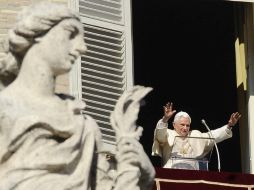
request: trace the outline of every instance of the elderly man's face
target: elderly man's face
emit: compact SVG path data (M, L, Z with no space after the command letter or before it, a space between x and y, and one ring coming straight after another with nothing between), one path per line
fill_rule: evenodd
M177 121L173 123L173 126L176 132L181 136L187 136L189 132L190 128L190 119L185 117L181 117L180 120Z

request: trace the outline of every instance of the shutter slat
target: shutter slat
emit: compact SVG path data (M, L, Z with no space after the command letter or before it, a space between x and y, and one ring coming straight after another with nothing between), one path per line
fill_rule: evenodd
M119 56L115 56L108 54L98 52L94 51L92 51L88 49L87 52L88 55L92 54L99 57L105 57L103 58L108 59L115 60L117 62L122 62L124 60L124 56L123 55Z
M100 114L94 113L96 112L84 111L84 113L91 116L96 118L96 116L104 119L108 119L108 117Z
M94 78L101 79L107 81L114 82L112 83L116 82L119 83L117 82L123 81L124 77L124 75L118 75L105 72L100 71L87 68L82 68L82 76L89 76ZM90 71L93 75L86 74L86 71ZM115 80L111 80L110 77L114 78ZM101 77L101 75L105 76L106 77ZM116 79L118 81L115 81ZM96 75L98 76L95 76Z
M96 43L101 45L105 45L105 46L109 48L107 49L114 49L114 48L118 49L122 49L124 47L123 44L121 44L111 43L106 41L95 39L90 38L86 37L85 36L85 40L88 44L89 41L91 43L92 42L96 44Z
M104 3L107 2L102 0L99 2L95 0L92 1L86 0L82 3L83 4L79 6L82 8L83 7L89 7L100 10L104 10L106 12L113 12L118 15L121 14L121 9L120 11L121 6L120 5L122 4L116 3L108 4Z
M84 62L86 58L90 60L98 61L102 63L107 64L114 66L120 66L118 65L122 66L123 64L124 63L119 63L105 60L98 58L90 56L83 56L84 60Z
M90 49L95 49L102 52L107 52L108 54L117 55L122 55L124 52L124 48L120 48L122 49L120 50L111 49L100 46L99 46L92 44L87 44L87 48Z
M84 96L89 97L90 96L94 98L95 99L100 99L107 102L111 102L111 104L117 103L116 102L116 100L114 99L103 96L92 94L88 93L84 93Z
M106 95L113 96L117 96L118 97L123 93L115 93L111 92L98 89L97 89L90 87L86 86L82 86L82 89L83 87L84 91L86 90L90 90L94 91L98 93L102 93ZM83 92L82 94L84 94Z
M102 139L102 143L103 142L107 144L111 144L115 146L116 146L116 142L112 141L113 140L108 140Z
M95 67L99 69L100 70L104 69L111 73L112 72L119 72L123 73L124 72L124 68L123 70L124 67L122 67L118 69L119 68L114 68L102 65L95 64L87 61L86 60L85 65L88 66ZM81 69L84 69L84 67L81 67Z
M98 85L100 84L105 86L102 86L105 88L106 87L110 88L110 86L115 86L117 90L122 89L122 87L125 83L122 79L121 81L117 81L101 78L103 77L96 77L92 75L90 75L82 74L82 77L83 83L88 83L88 80L91 85L93 81L93 84Z
M79 15L91 17L95 18L99 20L112 21L116 21L120 23L120 22L122 19L122 15L115 14L101 10L96 9L92 8L84 7L81 6L80 9L81 11L86 13L87 14L82 13Z
M109 32L108 30L102 29L96 30L94 28L85 27L85 29L88 31L85 31L85 35L88 36L92 36L100 38L108 39L109 40L118 41L118 43L121 43L124 39L124 35L123 37L122 32ZM87 30L88 29L94 29L94 30ZM102 33L105 32L106 34ZM100 31L100 33L97 32Z
M104 8L106 7L101 7L102 8L104 9L98 9L96 8L101 8L99 7L94 7L93 9L93 6L87 7L89 6L84 6L80 5L80 10L83 10L86 14L89 13L95 12L97 13L96 17L98 18L102 15L107 15L109 18L111 15L111 18L115 18L114 17L119 19L120 20L122 16L123 15L120 15L121 12L120 11L117 13L113 13L109 11L111 11L114 9L108 10ZM86 5L88 5L87 3Z
M114 30L101 27L93 26L95 25L84 24L84 26L87 31L84 32L93 31L101 31L97 33L101 33L101 35L105 33L110 34L106 36L122 36L123 32Z
M89 100L85 100L90 103L99 104L102 108L102 106L106 106L112 109L109 110L113 110L114 109L114 105L112 105L100 102ZM110 114L111 111L110 111L106 109L91 107L94 109L99 111L108 112ZM89 106L86 107L89 108Z
M84 80L85 81L82 80L83 83L89 83L89 85L95 85L102 88L107 88L118 91L122 91L122 93L124 89L123 88L113 87L111 86L98 83L89 81L90 82L88 82Z
M117 23L122 25L123 23L123 0L119 1L97 0L79 0L79 11L81 16L88 17L107 22Z
M107 0L85 0L88 2L95 2L93 3L101 4L114 7L121 7L121 3L119 1Z
M115 137L111 136L113 135L108 135L104 133L103 135L102 133L102 138L111 139L111 140L115 140Z

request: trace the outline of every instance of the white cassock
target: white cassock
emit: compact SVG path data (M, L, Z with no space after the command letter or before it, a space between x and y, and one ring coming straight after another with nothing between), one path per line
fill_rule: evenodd
M232 137L232 131L225 125L221 127L211 131L212 135L211 136L210 132L203 133L197 130L193 130L189 132L188 138L183 139L174 137L179 136L176 131L168 128L168 123L164 123L161 118L158 122L156 127L154 131L154 139L152 149L152 156L160 156L162 159L162 166L165 168L174 168L173 163L174 165L172 157L177 156L185 157L198 158L200 159L208 154L213 148L214 142L218 143L224 140ZM187 166L183 166L183 169L192 169ZM198 166L194 166L192 167L198 169ZM173 144L174 146L174 150L172 153ZM212 141L211 138L215 138Z

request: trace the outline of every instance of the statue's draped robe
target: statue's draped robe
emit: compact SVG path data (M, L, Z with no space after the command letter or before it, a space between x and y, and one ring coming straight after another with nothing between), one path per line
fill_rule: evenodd
M9 97L7 100L1 99L0 102L1 107L0 116L0 158L1 162L0 167L0 190L12 189L17 190L65 190L69 189L73 190L100 189L111 189L112 183L112 178L108 175L109 166L104 156L100 152L100 142L101 136L97 123L90 117L79 114L75 106L80 105L76 100L65 99L61 101L67 105L67 118L55 117L50 113L44 113L48 110L41 110L41 115L35 112L27 111L25 107L23 113L18 113L16 105L11 103Z

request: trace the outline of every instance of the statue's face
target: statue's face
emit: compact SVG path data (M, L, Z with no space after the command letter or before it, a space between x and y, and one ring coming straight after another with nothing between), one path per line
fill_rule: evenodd
M37 52L42 59L47 62L49 66L55 75L63 74L71 70L72 65L78 57L82 54L86 52L87 48L84 41L84 36L83 27L81 23L75 19L65 19L56 25L43 36L38 40L38 44L40 47L40 52Z
M189 132L190 128L190 119L185 117L181 117L179 120L173 123L173 126L176 132L181 136L187 136Z

